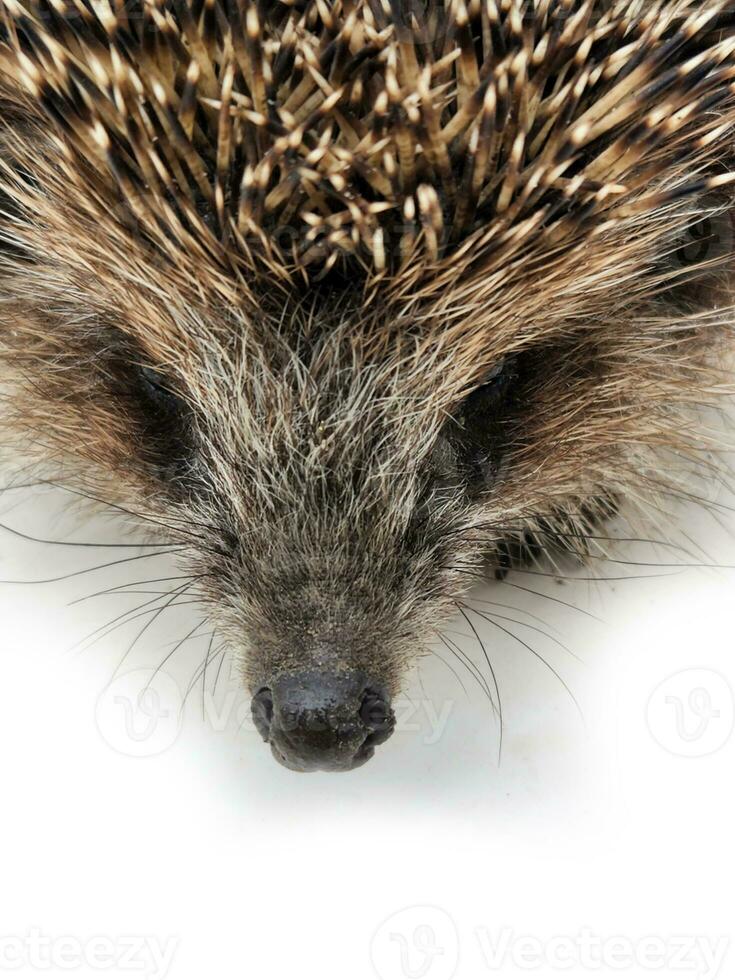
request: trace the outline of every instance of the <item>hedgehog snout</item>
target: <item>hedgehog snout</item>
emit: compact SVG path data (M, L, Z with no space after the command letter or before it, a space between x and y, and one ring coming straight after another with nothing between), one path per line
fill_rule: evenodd
M304 670L280 675L270 686L263 686L256 692L252 702L253 719L264 740L270 744L273 756L283 765L295 771L331 770L342 771L357 768L373 756L375 746L390 738L395 726L395 719L387 694L380 686L370 682L362 671Z

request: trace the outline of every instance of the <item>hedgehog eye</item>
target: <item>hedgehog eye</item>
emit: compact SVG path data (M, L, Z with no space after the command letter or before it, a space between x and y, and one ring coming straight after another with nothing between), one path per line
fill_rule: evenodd
M139 373L141 390L150 408L154 410L158 416L165 416L177 415L183 411L183 404L181 400L172 390L168 382L161 373L151 367L139 366Z
M483 383L469 394L457 412L454 425L454 441L462 468L470 485L480 489L489 485L497 476L504 452L511 439L510 423L514 414L519 373L516 357L510 356L500 361L486 377Z
M158 371L138 364L135 374L135 395L139 412L139 425L148 459L166 480L170 478L179 483L188 470L194 449L192 434L192 413L186 402L176 394L170 381Z
M514 384L518 377L516 359L512 357L505 357L497 364L486 377L485 381L468 396L463 405L460 415L460 422L467 435L471 437L475 430L482 432L488 423L496 420L499 413L508 405L514 392Z

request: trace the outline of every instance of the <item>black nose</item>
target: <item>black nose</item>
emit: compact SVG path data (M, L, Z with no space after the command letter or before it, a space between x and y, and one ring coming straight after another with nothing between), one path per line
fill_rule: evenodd
M269 744L276 759L289 768L300 771L327 770L348 770L360 766L373 755L375 746L386 740L393 732L395 720L387 695L380 687L369 683L364 673L357 671L306 670L279 676L270 687L263 687L255 694L252 704L253 718L260 733Z

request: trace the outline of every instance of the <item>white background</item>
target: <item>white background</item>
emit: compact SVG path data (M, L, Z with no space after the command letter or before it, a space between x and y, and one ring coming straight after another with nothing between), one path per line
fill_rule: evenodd
M517 574L510 582L547 594L545 599L502 583L476 592L475 607L528 625L506 623L562 677L579 704L584 721L561 682L529 650L478 617L476 621L496 668L504 710L503 751L498 765L498 724L477 685L460 669L467 693L439 658L425 659L409 683L414 712L403 711L400 729L364 768L344 775L295 774L277 766L249 722L235 672L224 664L214 699L194 688L179 722L175 703L202 661L207 641L195 638L180 648L153 682L142 710L134 697L169 650L200 618L190 606L162 615L109 684L124 650L146 620L140 618L85 648L82 637L150 596L107 595L68 605L89 593L149 577L177 574L166 559L146 559L44 585L2 585L0 595L3 647L0 665L0 960L10 977L163 977L156 955L165 957L168 978L324 978L328 980L562 977L734 977L735 971L734 831L733 638L735 572L652 567L648 562L689 562L683 553L636 545L618 556L641 565L608 564L570 571L580 582ZM126 540L111 521L70 521L57 494L13 491L0 497L3 524L33 535L91 541ZM0 529L0 578L49 579L131 554L125 551L34 544ZM735 563L735 545L726 524L685 510L680 519L713 563ZM483 653L461 619L452 635L481 669ZM596 574L623 580L601 584L585 580ZM705 952L724 960L715 974Z

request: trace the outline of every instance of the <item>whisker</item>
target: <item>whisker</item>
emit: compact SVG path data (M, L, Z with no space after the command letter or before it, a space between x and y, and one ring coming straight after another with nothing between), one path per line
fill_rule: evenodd
M546 572L536 569L523 568L514 570L516 574L529 575L551 578L557 581L562 580L566 582L589 582L600 583L658 579L676 576L687 567L682 565L680 571L646 575L608 576L604 575L582 576L573 576L562 571ZM472 572L457 566L443 566L443 568L455 571L473 578L479 582L486 582L487 578L476 572ZM726 569L731 566L721 566ZM690 566L694 568L698 566Z
M173 591L166 603L153 612L152 616L135 637L126 650L113 673L110 683L112 682L125 661L141 638L147 630L167 609L175 607L178 603L173 602L186 586L184 585ZM192 603L187 602L182 604L187 605ZM146 615L147 613L141 614Z
M539 628L527 623L493 612L493 616L498 619L520 625L541 634L554 643L579 662L583 662L579 656L577 655L559 640L549 633ZM489 616L483 612L474 608L468 604L466 608L470 609L487 621L492 623L495 621L489 618Z
M581 720L586 729L586 725L583 713L579 704L573 693L559 673L555 670L553 666L533 648L527 643L511 631L505 627L489 618L490 623L513 639L524 647L542 662L552 673L562 685L578 711Z
M449 662L436 650L432 648L431 654L439 659L455 677L462 689L465 695L469 697L468 692L459 674Z
M207 617L205 617L189 631L184 638L179 641L173 649L169 652L155 669L152 675L142 693L148 690L151 684L157 675L164 666L187 641L193 638L193 634L207 621Z
M87 595L68 602L68 606L72 606L90 599L106 595L127 594L120 591L137 585L147 585L162 582L189 579L190 582L194 582L206 576L203 574L195 576L185 575L171 576L145 580L129 583L120 586L116 586ZM168 590L165 590L159 594L168 594Z
M497 709L498 713L500 730L498 756L498 764L500 764L502 754L503 734L503 720L502 703L496 675L485 646L476 628L465 611L465 607L459 603L455 603L456 607L460 612L475 636L487 662L493 681L498 702Z
M33 543L71 547L98 548L166 548L173 546L169 542L149 543L120 543L64 541L37 537L13 528L0 522L0 529L18 538Z
M530 594L559 604L579 613L587 616L601 623L604 621L589 611L569 602L529 588L507 579L497 583L497 585L506 585Z
M209 663L226 645L226 641L222 641L218 646L213 649L214 638L216 634L216 630L212 630L208 637L210 637L206 655L203 661L189 685L184 697L181 710L185 707L186 702L198 679L202 677L203 681L202 686L202 717L204 720L206 716L205 705L206 683L206 671Z
M126 621L132 621L133 618L138 618L131 615L135 613L156 601L154 597L136 606L121 613L100 627L97 628L70 647L68 653L81 646L88 640L127 617L132 617ZM186 582L183 586L173 589L165 591L161 594L166 595L170 595L174 590L181 595L190 583Z
M137 620L157 610L162 610L169 607L164 605L153 609L145 609L134 614L132 610L125 614L127 618L112 625L100 635L95 637L85 646L79 650L80 654L86 653L91 648L111 634ZM171 604L170 608L175 608L200 604L201 600L197 598ZM135 608L140 609L145 606L156 600L149 600L151 601ZM182 595L185 593L181 592L176 595Z
M202 678L202 717L204 720L205 714L205 705L206 683L206 673L214 641L215 632L213 629L208 645L201 674Z
M442 632L437 629L437 634L447 648L449 652L453 654L465 668L478 685L492 705L492 697L489 686L485 678L476 666L458 645L451 640Z
M521 607L514 606L506 603L501 603L485 599L477 598L473 597L472 601L498 608L507 609L517 613L522 614L534 620L547 628L552 628L550 624L528 610Z
M172 549L152 552L142 555L123 558L52 578L37 580L0 580L0 585L38 585L58 583L82 575L127 563L166 555L179 554L189 550L185 547L172 547Z
M222 653L216 675L212 693L213 697L215 696L221 671L227 652L227 645L223 643L223 648Z
M51 487L76 496L95 502L146 523L154 525L179 533L191 533L186 529L191 526L197 527L217 533L219 530L216 526L187 519L186 525L173 525L152 516L139 513L119 504L88 492L49 480L38 480L23 484L12 484L0 489L2 493L18 489L29 489L41 486Z
M619 536L595 534L576 529L570 530L555 531L551 529L541 533L541 537L548 538L553 547L557 547L557 539L574 539L598 541L625 544L646 544L680 551L685 550L682 545L667 540L633 536ZM468 530L484 529L491 530L497 534L517 536L520 540L524 534L528 533L530 527L508 527L491 523L484 524L473 524Z

